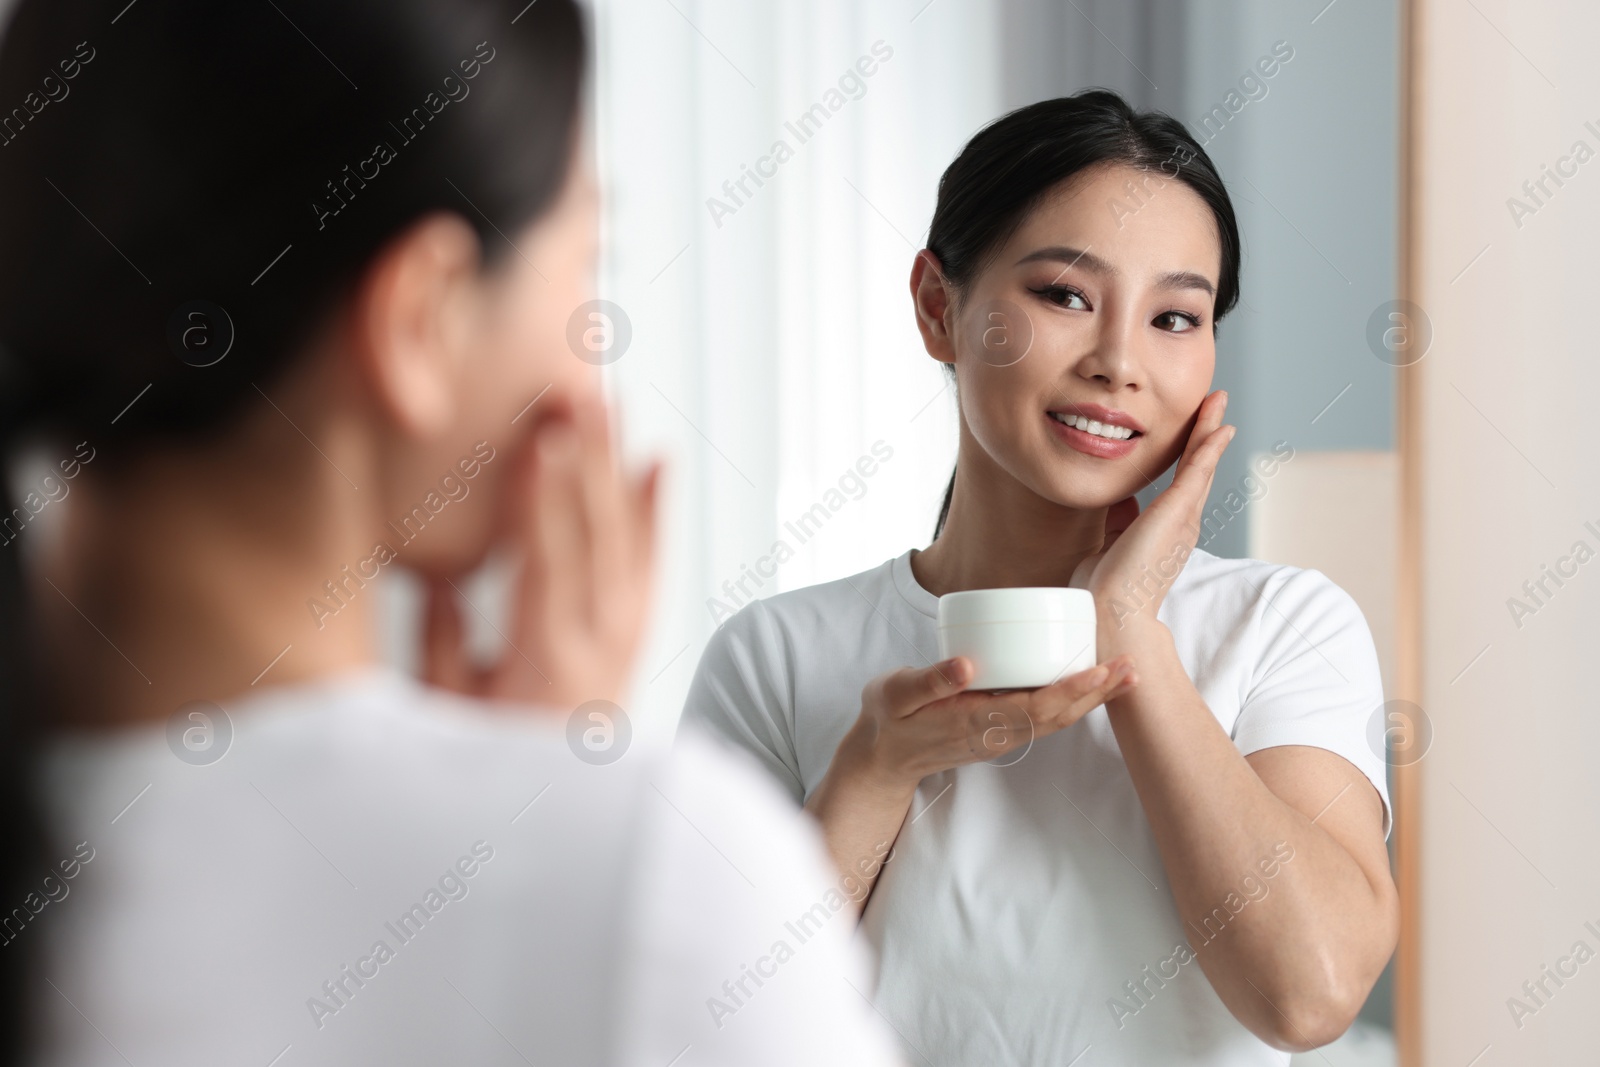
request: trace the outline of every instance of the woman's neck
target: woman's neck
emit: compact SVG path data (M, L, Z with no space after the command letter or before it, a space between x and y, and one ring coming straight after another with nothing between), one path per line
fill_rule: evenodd
M113 725L164 719L190 700L222 701L271 685L302 681L373 662L372 589L355 587L340 570L371 552L369 504L345 476L361 484L365 466L359 441L329 431L316 434L325 459L285 424L281 433L269 426L226 450L197 448L142 458L124 471L93 472L68 499L67 530L58 551L40 561L30 606L41 624L47 660L35 681L56 722L74 725ZM324 582L346 583L341 601L330 600ZM339 607L318 616L307 606L314 598Z
M1068 585L1079 562L1102 547L1107 508L1081 509L1066 507L1044 499L1001 468L964 434L950 509L940 534L933 544L912 556L912 571L920 586L937 596L966 589Z

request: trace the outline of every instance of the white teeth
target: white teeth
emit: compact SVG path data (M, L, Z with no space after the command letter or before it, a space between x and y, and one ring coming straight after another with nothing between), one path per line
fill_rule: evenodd
M1130 438L1135 433L1130 429L1103 423L1080 416L1050 412L1051 416L1064 424L1107 439L1120 440Z

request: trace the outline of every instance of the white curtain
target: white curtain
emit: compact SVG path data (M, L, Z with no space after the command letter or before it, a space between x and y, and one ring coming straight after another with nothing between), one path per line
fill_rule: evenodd
M925 239L941 172L969 136L1000 111L999 20L989 1L752 3L729 0L599 0L594 9L599 60L593 106L605 205L602 295L621 306L632 322L632 346L606 372L620 405L630 454L665 453L671 467L655 626L629 709L641 735L671 731L699 653L723 612L756 597L854 573L928 541L955 452L955 413L945 376L921 348L906 287L912 258Z

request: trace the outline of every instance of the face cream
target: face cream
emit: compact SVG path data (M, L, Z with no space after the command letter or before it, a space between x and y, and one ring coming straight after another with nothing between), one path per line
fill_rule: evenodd
M1095 665L1096 659L1095 607L1089 590L1058 587L1027 587L959 591L938 598L938 637L941 659L962 655L973 661L977 673L967 688L975 690L1041 687Z

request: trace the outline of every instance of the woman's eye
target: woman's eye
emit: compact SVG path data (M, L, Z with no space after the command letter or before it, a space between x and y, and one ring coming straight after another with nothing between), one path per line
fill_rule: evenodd
M1047 286L1033 291L1059 306L1075 310L1089 310L1086 298L1076 290L1060 286Z
M1174 311L1169 311L1157 316L1153 323L1159 329L1174 333L1183 332L1198 328L1200 324L1198 318L1187 313Z

